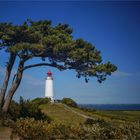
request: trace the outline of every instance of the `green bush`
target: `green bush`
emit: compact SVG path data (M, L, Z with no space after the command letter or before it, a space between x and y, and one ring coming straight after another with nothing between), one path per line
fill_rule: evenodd
M77 103L73 100L70 98L63 98L61 102L64 104L65 104L72 107L77 107Z
M18 103L13 100L12 100L9 108L8 113L11 119L15 121L15 120L21 116L20 111L21 109L19 103Z
M91 125L95 123L95 120L88 118L87 118L85 122L84 123L84 124L89 125Z
M76 125L71 125L70 128L69 138L72 139L87 139L85 127L84 129L83 125L79 124Z
M64 139L69 138L70 130L67 125L66 125L59 123L53 122L49 124L48 123L47 129L46 129L48 134L48 138L51 139L57 139L55 138L60 139Z
M33 119L38 120L47 120L49 122L53 121L52 120L50 117L43 113L39 107L40 106L36 104L32 104L32 102L28 108L29 112L29 115L25 117L35 118Z
M41 139L45 140L56 139L92 139L96 140L111 139L131 139L135 140L140 139L140 123L138 122L129 124L125 122L123 124L122 121L119 125L119 123L104 122L99 120L95 121L95 123L91 125L78 125L80 124L75 125L61 124L62 123L52 121L51 123L45 122L31 118L25 118L27 119L23 119L17 120L17 122L13 125L13 129L12 136L17 136L21 138L22 139Z
M19 118L24 118L28 117L33 118L37 120L48 120L50 123L51 119L51 118L44 114L39 107L40 104L37 104L37 102L33 102L29 100L26 100L21 97L20 98L19 103L18 103L14 101L12 101L8 112L10 116L11 119L15 121L16 120ZM47 99L45 99L46 101L47 103Z
M37 121L33 118L26 118L24 119L18 119L14 125L12 126L13 130L12 128L12 133L11 138L14 139L17 137L21 139L21 140L32 139L42 139L47 137L47 135L45 127L44 126L49 122L44 122L40 120Z
M84 137L85 133L84 128L83 128L79 125L75 126L65 125L67 124L62 124L57 122L53 122L49 123L45 121L44 123L42 120L36 120L33 118L26 118L24 119L18 119L14 125L12 127L12 133L11 138L14 139L18 137L19 138L22 140L31 139L40 139L44 140L57 139L79 139Z
M50 103L51 99L49 98L36 98L32 100L31 103L39 105L42 105Z
M5 126L9 126L15 122L11 120L11 116L8 114L3 114L1 110L0 113L0 127L3 126L1 127Z

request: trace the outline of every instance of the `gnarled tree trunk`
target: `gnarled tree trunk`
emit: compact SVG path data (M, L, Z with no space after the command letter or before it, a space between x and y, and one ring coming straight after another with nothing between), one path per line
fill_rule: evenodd
M11 53L9 58L9 62L7 62L6 73L3 83L0 94L0 106L1 108L4 103L4 99L5 95L8 85L9 80L11 73L12 68L14 64L16 57L16 55L12 53Z
M9 108L10 103L15 92L19 86L22 78L24 63L24 61L20 61L18 68L18 69L15 80L13 82L11 87L8 92L8 96L7 94L4 104L2 108L2 111L5 113L7 113Z

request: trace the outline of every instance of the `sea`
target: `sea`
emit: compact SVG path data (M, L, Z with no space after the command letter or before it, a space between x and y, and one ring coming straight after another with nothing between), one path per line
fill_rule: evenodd
M135 111L140 110L140 104L79 104L79 107L91 109L100 110L117 110L115 111L119 110L117 111L122 110L126 110L124 111L128 110L131 111L129 110Z

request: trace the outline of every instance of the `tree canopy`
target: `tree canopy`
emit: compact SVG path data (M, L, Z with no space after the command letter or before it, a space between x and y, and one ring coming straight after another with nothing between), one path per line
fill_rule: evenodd
M109 75L116 70L116 66L108 62L104 64L102 62L102 58L99 51L95 48L95 46L88 42L80 38L75 40L73 39L72 32L72 28L70 28L68 24L59 24L55 26L51 26L51 21L47 20L42 20L35 22L30 20L26 20L22 25L14 25L11 23L1 23L0 26L0 32L1 48L5 48L7 52L16 54L19 58L24 59L31 59L34 57L40 57L43 61L48 60L47 62L53 66L59 68L60 70L71 69L75 69L77 73L77 77L84 76L85 78L88 76L93 76L97 77L99 82L101 82L105 79L106 75ZM26 66L25 69L27 68Z
M14 76L13 81L16 85L12 84L14 93L19 85L22 78L23 71L30 68L40 66L49 66L54 67L60 70L64 70L71 69L75 70L77 74L75 75L79 78L84 77L87 83L90 77L96 77L99 83L105 80L107 75L111 75L112 72L116 71L117 67L113 64L109 62L103 63L100 51L97 50L95 46L88 42L80 38L76 39L72 36L73 31L71 27L67 24L60 24L53 26L49 20L34 21L27 19L24 23L19 25L15 25L11 23L0 23L0 49L4 49L9 55L9 60L6 67L7 69L5 80L7 83L4 82L3 89L6 91L12 68L15 61L19 60L19 65L17 69L17 74ZM41 62L37 64L25 65L25 61L35 58L36 57L41 58Z

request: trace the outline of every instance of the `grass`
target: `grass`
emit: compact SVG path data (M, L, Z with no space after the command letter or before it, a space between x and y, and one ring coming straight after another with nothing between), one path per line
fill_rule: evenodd
M63 104L56 103L54 104L41 105L40 107L43 111L43 112L49 116L54 120L62 123L72 124L83 123L85 122L85 118L82 117L77 115L78 114L76 114L65 108Z
M93 111L91 112L79 109L80 108L75 108L71 107L71 109L80 113L94 118L95 119L103 119L109 121L113 120L116 121L126 121L130 122L136 121L140 121L140 111ZM69 110L66 109L63 104L59 104L60 103L56 104L52 104L42 105L41 108L43 111L45 113L56 121L59 121L63 123L75 124L78 123L83 123L85 122L85 118L81 117L74 113Z
M100 116L106 117L112 119L120 120L127 121L140 121L140 111L97 111L94 113ZM95 114L93 113L92 113L93 115Z
M86 115L87 115L96 119L96 118L108 120L114 120L129 121L140 121L140 111L107 111L99 110L90 112L88 111L82 110L78 108L73 108L73 110L77 111Z

